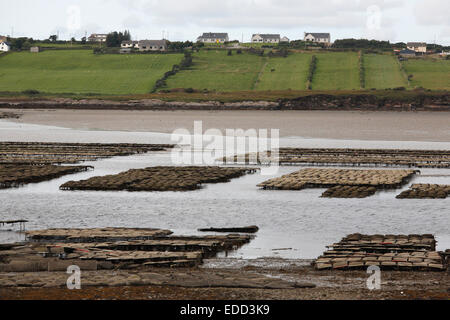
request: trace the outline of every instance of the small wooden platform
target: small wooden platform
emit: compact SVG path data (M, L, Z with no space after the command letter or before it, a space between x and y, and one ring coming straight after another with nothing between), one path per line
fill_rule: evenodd
M6 225L10 225L19 224L20 232L24 232L25 230L25 223L29 221L27 220L9 220L5 221L0 221L0 227L4 226L6 223Z

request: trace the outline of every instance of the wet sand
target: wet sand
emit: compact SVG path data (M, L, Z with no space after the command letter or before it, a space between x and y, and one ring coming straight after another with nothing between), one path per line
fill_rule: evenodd
M357 140L398 141L425 141L446 142L450 141L450 112L370 112L348 111L195 111L137 111L115 110L53 110L49 109L15 110L8 109L9 112L15 112L23 115L18 119L7 119L14 122L53 126L83 130L97 130L171 133L177 129L184 128L193 133L194 121L203 121L203 130L214 128L219 129L224 133L226 128L234 129L280 129L280 137L287 137L292 136L310 138Z
M367 289L367 280L370 275L365 271L316 271L309 267L285 267L280 270L250 267L243 269L154 269L149 273L133 271L83 271L80 290L68 290L66 286L67 273L63 272L45 273L27 273L18 277L14 275L7 276L8 285L0 285L0 299L41 300L100 300L104 299L111 300L211 300L302 300L306 299L319 300L334 300L338 299L361 300L410 299L430 299L449 300L450 290L447 272L383 271L381 275L381 290L371 290ZM217 274L228 279L239 279L249 277L268 277L272 279L280 279L289 283L296 282L315 285L315 287L269 288L254 288L248 280L236 280L231 286L219 285L209 278L217 278ZM159 277L168 277L182 277L186 280L170 284L156 284Z

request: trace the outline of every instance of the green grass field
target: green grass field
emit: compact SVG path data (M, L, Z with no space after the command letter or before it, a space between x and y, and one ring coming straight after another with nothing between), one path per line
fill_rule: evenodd
M413 75L411 82L411 87L422 87L428 89L437 90L450 89L450 60L424 59L410 59L403 62L406 71L408 75Z
M312 85L312 90L345 90L360 89L359 77L358 56L357 52L335 52L331 53L316 53L317 61L317 67L313 78Z
M228 56L226 50L202 50L198 53L194 54L193 59L194 64L190 69L182 71L167 80L167 86L169 89L178 88L185 88L204 89L222 91L237 91L252 90L265 62L266 58L246 53L238 54L234 51L232 56Z
M277 57L270 58L266 56L262 57L246 53L238 54L234 51L232 56L227 56L227 51L221 50L204 50L194 55L194 65L191 69L182 71L173 77L170 77L167 81L168 89L181 88L185 88L204 89L222 91L269 90L305 90L306 86L306 81L311 55L309 54L292 53L287 58Z
M312 55L303 53L293 53L285 58L279 57L271 58L267 58L267 63L266 63L262 74L261 74L255 87L256 90L305 90L310 61Z
M368 89L374 88L379 89L406 87L408 86L407 79L402 73L396 57L392 55L384 54L365 54L364 57L365 77L366 87Z
M175 64L180 62L183 56L179 54L155 55L157 54L139 55L94 55L91 50L60 50L56 51L46 51L36 54L26 52L12 53L0 58L0 91L6 91L17 92L32 89L47 93L87 93L110 94L121 94L146 93L150 92L155 82Z

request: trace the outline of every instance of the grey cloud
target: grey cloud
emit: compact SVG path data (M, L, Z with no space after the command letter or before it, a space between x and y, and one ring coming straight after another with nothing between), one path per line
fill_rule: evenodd
M418 0L414 9L415 18L418 24L428 26L440 26L438 25L446 26L450 26L450 1L446 0L445 1L437 0Z
M212 2L207 0L191 0L188 6L180 6L179 1L171 0L152 0L144 3L142 9L152 16L155 22L162 24L181 25L192 24L200 26L221 27L268 27L291 28L298 26L329 27L347 28L352 27L363 28L366 20L366 11L369 6L376 5L383 12L401 5L403 1L363 0L336 0L332 1L318 0L297 1L289 0L233 0Z
M144 26L144 24L141 18L134 14L129 16L123 20L123 26L126 28L140 28Z

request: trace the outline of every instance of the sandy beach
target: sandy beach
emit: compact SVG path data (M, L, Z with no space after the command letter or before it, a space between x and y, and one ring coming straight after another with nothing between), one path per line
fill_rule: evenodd
M194 121L203 121L203 131L214 127L221 130L238 128L245 129L280 129L280 137L296 136L300 137L330 139L396 141L425 141L446 142L450 141L450 131L449 127L450 113L446 112L371 112L349 111L200 111L196 110L184 111L138 111L116 110L65 110L45 109L15 110L10 109L1 111L15 112L22 116L17 119L7 119L14 122L53 126L83 130L99 130L172 133L176 129L183 128L193 131Z

